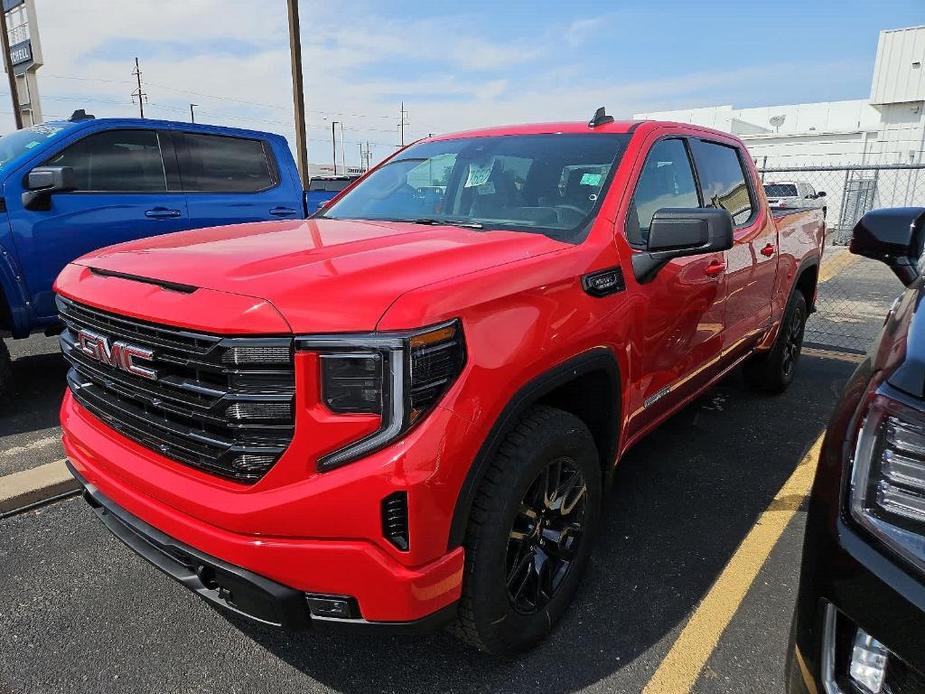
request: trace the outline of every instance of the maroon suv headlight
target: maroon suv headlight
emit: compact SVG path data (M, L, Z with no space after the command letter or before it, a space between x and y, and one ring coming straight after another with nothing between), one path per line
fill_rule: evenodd
M382 421L375 432L321 458L318 463L319 470L328 470L353 461L392 442L422 418L439 400L458 377L465 362L465 343L461 325L457 319L434 326L409 332L305 336L296 339L296 348L318 352L321 366L321 401L333 412L339 414L378 414Z
M862 421L855 450L850 487L849 507L852 518L891 548L921 569L925 571L925 414L881 393L870 396Z

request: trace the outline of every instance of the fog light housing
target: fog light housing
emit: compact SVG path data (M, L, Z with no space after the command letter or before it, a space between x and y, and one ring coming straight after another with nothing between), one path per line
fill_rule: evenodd
M336 596L307 594L306 599L309 609L313 617L319 618L338 619L354 619L358 617L356 609L354 608L355 600L352 598L344 596Z
M849 673L851 680L865 692L872 694L879 694L883 689L889 657L889 651L885 646L858 627L856 633L850 662Z

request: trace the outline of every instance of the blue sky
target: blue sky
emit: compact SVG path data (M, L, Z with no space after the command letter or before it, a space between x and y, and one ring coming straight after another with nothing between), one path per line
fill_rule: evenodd
M601 103L618 117L651 110L729 104L741 107L867 97L879 30L925 23L925 0L774 2L507 2L359 2L301 2L311 159L330 162L330 122L343 123L346 161L358 160L358 143L370 140L375 159L392 152L398 139L399 104L404 100L408 113L407 137L496 123L586 118ZM139 56L149 97L147 116L186 119L193 101L201 120L280 132L293 138L285 0L137 0L132 2L36 0L46 62L38 73L45 114L53 117L83 106L98 115L133 115L131 61Z

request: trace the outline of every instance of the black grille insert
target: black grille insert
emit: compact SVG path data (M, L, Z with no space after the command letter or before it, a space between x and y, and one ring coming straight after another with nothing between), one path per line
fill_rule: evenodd
M132 440L173 460L243 483L253 483L262 477L285 451L291 441L294 428L294 374L291 337L229 338L150 323L108 313L58 296L58 308L66 328L59 337L62 350L71 367L67 382L77 401L104 422ZM158 379L151 380L101 361L80 348L80 330L154 351L152 358L143 364L155 370Z
M394 492L382 500L382 516L383 534L392 544L402 551L407 551L409 547L407 492Z

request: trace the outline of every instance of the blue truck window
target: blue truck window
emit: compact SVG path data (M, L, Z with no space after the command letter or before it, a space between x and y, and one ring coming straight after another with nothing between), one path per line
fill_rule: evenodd
M55 166L69 166L74 169L78 192L163 192L167 191L165 170L157 133L150 130L125 130L117 129L91 135L78 141L52 157L45 164Z
M262 141L258 140L211 135L183 133L184 152L180 159L180 169L184 190L191 192L256 192L273 187L278 181L278 176Z

